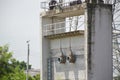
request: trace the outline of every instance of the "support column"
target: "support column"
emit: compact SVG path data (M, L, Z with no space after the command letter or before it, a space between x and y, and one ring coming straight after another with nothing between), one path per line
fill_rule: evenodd
M112 7L111 5L103 4L87 4L86 11L85 10L86 22L87 24L85 28L86 28L85 31L85 41L86 39L85 43L86 59L86 77L87 79L85 80L113 80L112 77Z

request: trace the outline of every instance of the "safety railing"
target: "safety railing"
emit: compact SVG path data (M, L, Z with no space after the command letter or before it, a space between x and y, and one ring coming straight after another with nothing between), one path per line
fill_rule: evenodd
M49 35L58 34L62 33L75 31L80 30L84 30L84 21L64 21L66 22L61 22L50 24L44 25L43 28L43 35L45 36Z
M51 4L50 6L50 2L45 2L47 1L41 2L41 9L44 9L46 11L50 10L59 9L67 8L68 7L72 7L74 5L82 4L81 0L75 0L76 1L63 2L65 3L56 2L55 4ZM51 8L52 6L52 9Z

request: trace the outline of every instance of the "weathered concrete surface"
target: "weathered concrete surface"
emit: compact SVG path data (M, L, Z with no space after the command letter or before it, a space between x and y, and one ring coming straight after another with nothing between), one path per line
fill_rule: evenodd
M84 50L84 35L79 35L81 36L76 36L64 38L51 40L50 43L51 43L50 46L52 52L53 66L53 75L54 73L53 77L54 79L52 80L85 80L85 65ZM60 64L57 60L57 58L61 55L60 46L61 46L63 54L67 57L69 54L70 49L70 45L71 45L71 49L76 58L76 59L75 63L69 63L68 61L64 64Z
M51 53L50 48L50 40L44 37L44 32L43 32L45 29L44 25L58 22L64 21L66 19L61 18L63 19L59 18L60 19L54 18L50 18L44 17L44 19L41 15L40 19L41 23L40 21L40 45L41 43L40 48L40 52L41 50L40 57L41 55L40 59L41 58L40 64L41 62L41 80L48 80L48 63L47 63L49 58L51 57L50 51Z
M65 19L59 19L54 17L54 18L41 17L41 34L40 32L41 37L40 41L42 45L40 46L41 54L41 65L42 63L41 70L41 80L48 80L48 59L52 58L52 65L51 70L53 71L49 74L52 74L52 79L50 80L112 80L112 9L111 5L101 4L87 4L86 7L85 15L86 17L85 21L86 24L85 37L81 36L77 36L71 37L71 48L73 52L76 56L76 62L73 64L66 62L65 64L61 64L57 62L57 59L60 55L61 54L60 49L60 39L51 39L51 40L44 37L44 35L42 32L45 27L44 26L44 25L53 23L65 21ZM61 47L64 55L66 56L70 55L67 53L69 52L70 42L70 37L66 37L68 38L61 38ZM84 44L84 39L85 41L85 45ZM85 51L84 49L84 45L85 47ZM86 75L85 73L86 70ZM84 55L85 53L85 57Z
M99 4L95 5L91 4L88 4L86 10L86 24L87 22L85 33L85 46L86 50L85 48L86 54L86 64L87 68L86 73L87 76L86 77L87 79L85 80L112 80L112 7L111 5L103 4Z

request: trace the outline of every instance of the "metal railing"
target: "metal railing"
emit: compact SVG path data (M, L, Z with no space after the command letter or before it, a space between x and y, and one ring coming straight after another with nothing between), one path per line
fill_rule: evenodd
M55 6L54 10L55 9L59 9L57 8L62 9L68 7L72 7L73 5L77 5L82 3L77 3L77 2L72 4L71 6L72 1L61 3L57 2L57 3L53 5L49 5L49 2L43 1L45 2L41 2L41 9L44 9L46 11L51 10L49 9L51 6ZM74 0L76 1L78 0Z
M44 25L43 28L43 35L45 36L50 35L63 33L68 32L80 30L84 30L84 21L75 21L71 20L73 21L67 21L61 22L50 24Z

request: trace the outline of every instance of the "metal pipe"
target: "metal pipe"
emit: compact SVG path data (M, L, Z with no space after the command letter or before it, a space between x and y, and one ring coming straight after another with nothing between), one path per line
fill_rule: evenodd
M29 51L30 53L29 47L30 45L29 44L30 40L28 40L27 43L28 50L27 55L27 67L26 76L26 80L28 80L29 68Z

